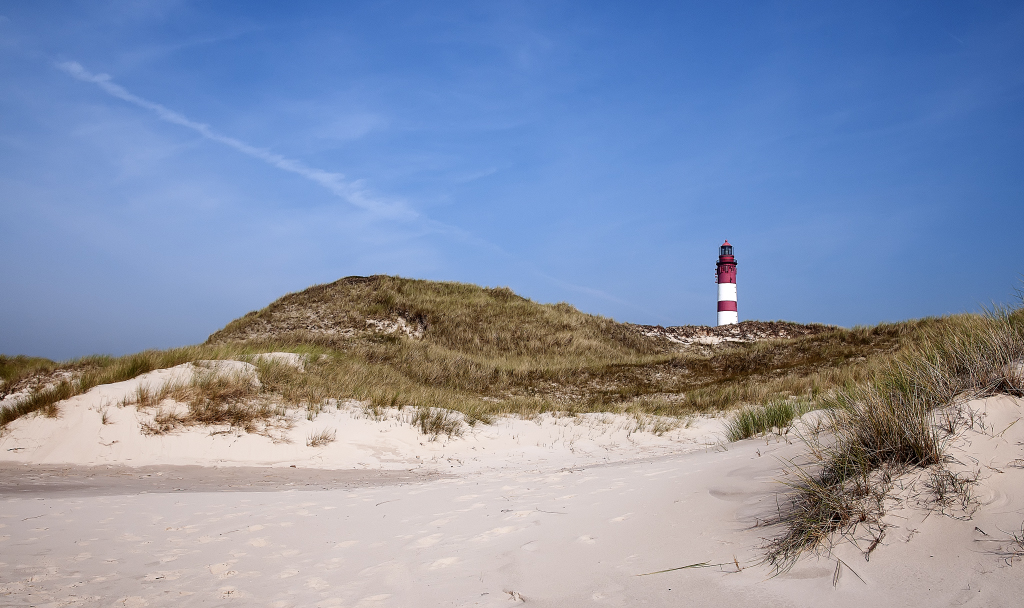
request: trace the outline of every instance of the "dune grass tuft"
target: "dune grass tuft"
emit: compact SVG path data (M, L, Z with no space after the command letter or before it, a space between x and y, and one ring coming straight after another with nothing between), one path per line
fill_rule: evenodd
M975 420L965 403L970 399L1001 393L1024 397L1024 388L1012 373L1024 358L1024 308L995 310L983 315L961 315L925 329L918 341L910 345L867 383L851 386L823 400L827 410L826 432L810 440L809 464L794 469L788 501L773 524L783 524L785 532L770 545L765 559L780 570L790 567L804 551L818 549L837 535L851 537L861 525L879 541L884 531L880 523L884 499L894 477L914 468L935 467L931 487L936 494L965 494L965 480L951 477L941 470L947 438Z
M148 434L165 434L182 427L202 425L209 426L226 426L248 432L266 432L269 423L276 419L284 420L284 411L271 405L269 400L263 397L253 374L241 372L224 373L217 370L200 368L187 383L167 383L154 391L144 384L138 387L133 395L127 397L119 404L123 407L132 405L141 409L156 409L153 420L143 424L143 430ZM185 406L185 410L180 409L179 404Z
M306 445L310 447L321 447L329 444L335 441L336 437L336 431L332 429L323 429L320 431L311 433L307 439Z
M463 422L458 414L442 408L421 407L417 409L412 418L412 423L425 435L429 436L432 441L443 435L449 438L463 435Z
M5 394L21 380L39 374L55 371L61 365L56 362L43 358L20 355L14 356L0 355L0 396Z
M1016 532L1011 534L1012 539L1010 547L1010 558L1020 558L1024 557L1024 523L1022 523L1019 533Z
M773 432L784 433L791 427L794 421L809 410L811 406L804 402L791 399L784 400L773 400L763 405L748 406L741 408L732 414L726 424L726 436L729 441L736 441Z

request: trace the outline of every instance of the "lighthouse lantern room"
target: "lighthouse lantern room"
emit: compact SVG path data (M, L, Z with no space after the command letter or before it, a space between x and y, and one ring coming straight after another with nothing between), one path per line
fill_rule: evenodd
M736 267L737 263L734 257L732 245L726 240L720 248L720 254L716 267L716 282L718 286L717 319L718 326L738 323L736 276Z

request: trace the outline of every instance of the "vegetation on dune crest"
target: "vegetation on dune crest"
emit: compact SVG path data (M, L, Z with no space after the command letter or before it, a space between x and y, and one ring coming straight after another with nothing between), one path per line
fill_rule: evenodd
M31 376L53 372L61 365L46 358L28 357L23 355L13 356L0 355L0 392L0 396L8 393L10 388L22 380Z
M247 314L209 337L208 343L268 339L280 343L318 344L346 349L353 345L352 337L365 337L367 329L381 323L394 323L409 330L393 332L393 337L409 334L423 338L412 342L432 346L435 354L450 352L481 359L502 359L552 357L564 362L603 360L657 354L658 350L653 343L611 319L581 313L569 304L539 304L517 295L508 288L485 288L461 283L425 281L386 276L350 277L282 297L264 309Z
M648 337L636 326L582 313L568 304L540 305L503 288L489 289L471 285L379 277L352 277L286 296L262 310L245 315L211 336L208 344L264 344L265 350L315 344L332 353L308 375L290 379L307 390L330 396L342 395L370 401L379 406L395 404L454 409L475 420L501 413L632 411L674 416L727 409L741 403L762 403L774 397L822 394L838 384L866 377L876 360L897 349L903 336L915 330L919 322L849 330L819 326L798 338L677 349L666 340Z
M543 412L615 412L676 417L727 410L739 406L789 402L816 403L842 386L867 381L895 353L931 329L945 327L950 319L932 319L851 329L771 323L778 335L797 336L751 342L695 343L682 347L646 326L636 326L581 312L567 304L538 304L503 288L375 276L351 277L284 296L262 310L249 313L216 332L202 345L165 351L149 351L120 358L94 357L52 366L68 374L0 412L0 426L33 411L54 413L54 403L97 385L126 380L155 369L210 359L244 359L256 363L261 384L259 397L315 411L330 399L358 399L373 409L411 406L422 412L459 412L455 417L471 424L505 413L532 415ZM303 369L246 357L273 350L306 354ZM754 331L758 322L746 322L732 328L688 328L687 332ZM445 426L437 421L423 424L425 429ZM33 364L39 369L51 369L46 362Z
M41 412L47 415L56 415L58 402L83 393L96 386L129 380L151 371L173 367L177 365L208 360L243 358L263 351L245 345L205 346L186 347L161 351L152 350L121 357L93 356L58 364L52 362L44 368L52 372L65 372L63 376L52 378L52 382L37 387L26 397L9 406L0 409L0 429L23 415L35 412ZM22 374L19 379L31 378L30 374ZM13 382L10 388L18 386Z

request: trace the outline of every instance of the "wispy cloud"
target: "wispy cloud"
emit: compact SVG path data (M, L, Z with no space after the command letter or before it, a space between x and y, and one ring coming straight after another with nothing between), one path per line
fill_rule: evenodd
M316 183L355 206L380 216L395 219L415 219L419 217L415 211L399 203L382 201L366 192L357 181L347 180L343 174L310 167L299 161L287 158L269 150L253 146L234 138L218 133L205 124L194 121L158 103L139 97L113 81L109 75L91 73L74 61L55 64L58 68L77 79L94 84L110 95L152 112L162 120L193 130L205 138L229 147L248 156L258 159L278 169L298 175Z
M298 175L316 183L355 206L368 211L377 217L407 221L424 233L434 233L461 242L480 255L486 252L522 267L524 263L519 257L499 246L458 227L431 219L400 203L384 201L369 194L361 188L359 182L346 180L345 175L307 166L303 163L216 132L209 125L195 121L158 103L139 97L116 83L106 74L93 74L75 61L56 63L58 68L79 80L94 84L112 96L154 113L159 119L193 130L207 139L229 147L248 156L258 159L278 169ZM527 270L542 279L564 289L585 293L591 296L621 305L632 305L603 291L562 281L526 263ZM497 172L495 167L467 177L476 179Z

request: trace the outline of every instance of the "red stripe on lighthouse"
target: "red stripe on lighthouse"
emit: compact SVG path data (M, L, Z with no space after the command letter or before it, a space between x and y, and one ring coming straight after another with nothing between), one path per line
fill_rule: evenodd
M729 311L737 311L737 301L718 301L718 312Z

